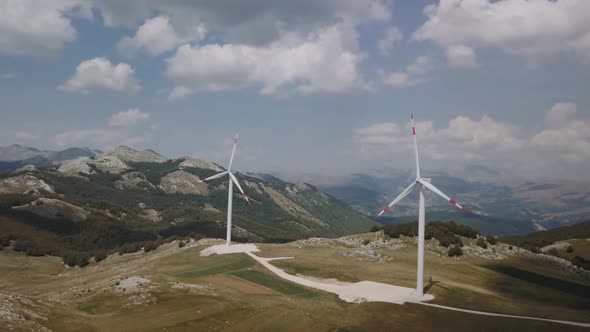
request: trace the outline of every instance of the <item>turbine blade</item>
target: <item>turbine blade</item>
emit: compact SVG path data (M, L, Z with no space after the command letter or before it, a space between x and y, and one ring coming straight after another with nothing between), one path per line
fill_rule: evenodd
M237 132L234 139L234 143L230 159L228 170L229 172L231 169L231 167L233 162L234 156L236 149L236 148L238 141L238 136L239 132Z
M409 194L416 185L416 181L411 184L405 189L390 203L374 217L376 219L384 213L388 211L391 207L397 203Z
M197 183L204 183L208 181L222 177L227 174L228 174L228 171L224 171L224 172L219 173L206 178L202 178L197 181Z
M420 178L420 168L418 151L417 140L416 132L413 113L411 113L411 117L412 131L414 145L416 164L416 178Z
M251 205L251 203L248 196L243 190L236 177L230 172L228 173L231 179L236 185L244 198L249 205Z
M465 208L463 207L459 204L453 199L449 197L440 190L430 183L425 181L420 180L419 178L418 180L423 186L432 191L460 209L464 212L470 212Z

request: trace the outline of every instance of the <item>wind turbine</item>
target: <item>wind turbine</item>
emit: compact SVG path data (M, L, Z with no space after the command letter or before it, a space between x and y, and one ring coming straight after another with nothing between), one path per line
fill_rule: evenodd
M206 178L202 178L197 181L198 183L202 183L228 175L229 177L228 196L227 219L227 224L226 243L228 247L231 243L231 235L232 213L233 187L234 182L244 198L249 205L252 205L248 197L243 190L236 177L231 171L231 167L233 162L235 152L238 141L238 134L237 132L234 139L234 143L228 167L226 171L216 174Z
M425 225L425 213L424 190L427 189L440 196L463 211L464 212L468 212L468 210L461 206L453 199L449 197L431 183L431 179L421 177L417 143L416 132L413 113L411 113L412 132L414 144L416 167L416 180L405 189L389 204L375 216L376 219L384 213L391 209L392 206L396 204L409 194L414 188L419 187L420 192L419 197L418 240L417 284L416 289L416 294L419 298L423 296L423 283L424 261L424 247Z

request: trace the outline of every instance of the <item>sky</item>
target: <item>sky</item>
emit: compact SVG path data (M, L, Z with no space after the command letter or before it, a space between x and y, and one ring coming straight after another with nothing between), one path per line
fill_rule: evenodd
M150 148L171 158L189 156L227 163L235 131L241 133L234 167L244 171L338 174L388 167L406 169L413 167L410 112L415 114L422 166L428 169L459 170L468 165L481 165L527 177L590 178L590 17L589 0L300 0L200 0L0 0L0 145L18 144L56 150L77 146L106 150L121 144L143 149Z

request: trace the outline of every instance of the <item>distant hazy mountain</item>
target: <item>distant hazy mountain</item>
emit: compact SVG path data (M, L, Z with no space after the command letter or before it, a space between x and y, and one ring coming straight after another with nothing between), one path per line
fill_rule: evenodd
M0 146L0 173L12 170L25 165L48 166L67 160L75 159L81 157L91 157L101 153L101 151L87 148L82 148L74 147L59 151L41 150L31 147L15 144L7 146Z
M427 219L453 219L458 221L473 222L477 220L477 227L483 231L501 234L519 233L577 223L588 219L590 215L590 181L580 181L545 179L528 180L499 172L483 165L469 165L461 172L452 173L423 170L424 176L431 177L434 184L476 214L471 216L465 215L434 194L427 192ZM322 175L307 174L300 176L311 183L317 183L320 189L347 203L363 213L373 215L387 204L413 180L414 172L391 169L380 169L374 171L353 174L337 178L333 177L327 182ZM402 201L383 221L388 222L400 220L416 219L417 210L417 193L413 193ZM289 180L296 180L299 176L289 176Z

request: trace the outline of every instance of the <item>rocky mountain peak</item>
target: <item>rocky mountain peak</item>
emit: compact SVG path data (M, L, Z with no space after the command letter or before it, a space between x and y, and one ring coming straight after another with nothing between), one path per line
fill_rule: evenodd
M161 163L167 161L169 158L161 155L152 150L146 150L142 151L136 150L127 146L122 145L108 151L103 155L108 156L114 156L125 162L150 162Z

